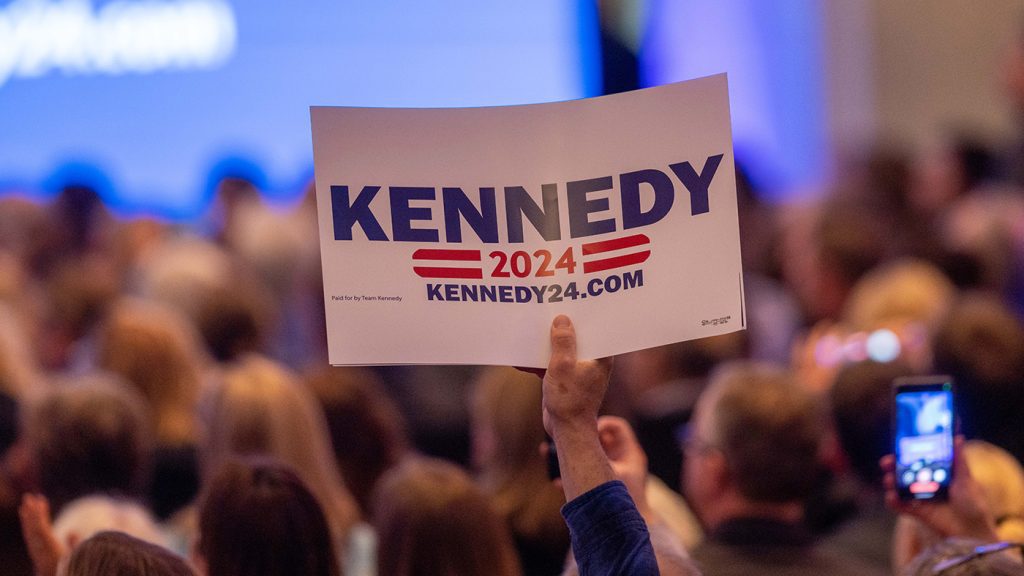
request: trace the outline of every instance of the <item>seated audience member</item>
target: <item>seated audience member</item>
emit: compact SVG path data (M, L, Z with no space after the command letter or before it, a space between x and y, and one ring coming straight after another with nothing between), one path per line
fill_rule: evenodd
M305 381L322 406L335 458L346 485L356 500L364 517L370 514L372 493L380 477L389 469L398 464L410 449L404 421L397 407L383 390L379 380L373 372L365 368L351 367L328 367L306 375Z
M376 494L373 521L379 537L378 558L378 573L390 576L474 576L481 574L500 576L519 576L521 572L510 533L487 498L462 470L454 465L435 459L410 459L388 473L382 478Z
M45 310L32 339L32 348L41 365L46 369L80 374L90 368L92 343L98 322L103 318L106 310L117 295L118 281L115 270L102 256L90 255L84 258L60 262L45 281Z
M841 201L832 200L813 205L791 205L781 211L780 234L777 251L786 256L780 259L780 271L802 312L802 316L811 322L836 319L840 314L851 289L859 279L885 257L886 248L883 241L885 225L876 212Z
M963 433L966 437L986 440L1006 449L1019 460L1024 459L1024 436L1021 432L1020 416L1024 411L1024 326L1003 303L994 298L975 294L963 297L955 304L935 335L933 343L935 370L952 376L956 383L956 402Z
M48 498L55 513L59 515L68 504L81 497L99 495L130 499L144 499L150 478L153 454L153 436L144 400L133 390L114 377L95 375L54 386L28 406L22 429L22 439L27 453L29 486L34 484Z
M627 413L650 460L650 473L669 486L678 487L681 479L682 455L679 450L677 431L691 419L694 404L714 367L721 362L745 356L748 343L745 332L734 333L684 342L637 351L615 357L616 370L612 377L612 394L626 396L629 400L620 412ZM620 413L612 409L610 413Z
M569 533L558 511L565 502L561 491L548 477L547 461L537 449L545 440L541 411L541 384L534 376L509 368L490 368L483 372L476 381L470 403L473 463L478 472L477 481L492 498L496 509L511 529L525 576L561 574L569 546Z
M292 467L321 504L337 549L346 566L345 573L351 576L364 573L366 563L372 563L372 537L364 526L358 525L358 508L343 482L331 451L331 443L322 411L311 393L294 374L272 361L258 356L248 356L225 373L222 382L213 390L207 407L206 436L200 453L204 479L212 478L220 464L234 456L271 456Z
M863 575L881 572L815 543L803 523L805 501L814 489L824 431L824 416L814 395L798 384L790 373L764 365L740 362L720 369L698 401L685 451L686 458L685 481L686 494L708 531L705 541L692 552L696 561L706 576L761 574L796 575Z
M192 321L197 328L210 355L219 362L229 362L251 353L258 353L264 348L266 333L276 314L274 303L266 294L258 279L250 276L230 253L210 242L191 238L164 243L141 261L138 268L138 285L143 295L176 308Z
M66 566L57 573L61 576L194 576L194 572L183 559L166 549L135 538L124 533L107 531L97 534L78 545L68 560Z
M1024 466L1008 452L988 442L972 440L965 443L963 450L966 461L973 477L979 484L989 510L995 522L997 535L1004 540L1024 542Z
M895 487L895 458L890 454L882 459L881 466L885 473L886 499L888 505L901 514L914 519L942 540L904 564L898 550L894 555L897 561L894 569L902 575L923 576L1024 575L1024 564L1020 555L1021 543L1000 542L1001 536L985 489L974 477L962 436L955 441L955 459L947 501L922 501L904 502L899 500ZM900 544L897 537L896 546Z
M917 323L930 331L939 324L951 306L956 293L955 286L938 268L924 261L907 259L889 262L870 271L855 285L845 306L843 320L854 329L869 330L904 322Z
M201 499L199 514L199 537L195 549L195 562L203 576L339 576L341 572L327 519L318 499L291 468L271 460L235 460L224 463L210 480Z
M879 459L892 451L892 383L895 378L911 375L909 368L900 363L883 363L866 361L846 366L840 370L829 392L832 415L839 443L851 473L846 478L857 495L853 514L826 539L836 549L849 553L882 570L887 570L892 565L891 544L896 517L885 505L881 471L878 466Z
M561 473L561 481L567 503L561 511L570 529L573 554L582 576L629 574L633 576L658 575L659 569L646 524L623 482L617 479L602 445L598 425L598 412L607 390L612 360L577 360L576 332L568 317L559 314L553 321L550 333L551 357L543 378L543 417L545 428L554 441Z
M98 374L61 384L48 390L28 405L19 442L23 442L27 460L26 485L36 485L43 495L25 494L19 512L24 537L38 574L51 576L60 558L79 541L101 530L135 531L137 536L162 544L164 539L149 511L139 503L146 491L152 460L152 434L144 401L135 391L114 377ZM57 516L54 524L60 529L55 532L50 523L50 502Z
M196 406L199 398L202 367L199 338L186 319L174 310L151 302L125 299L113 305L99 333L97 341L97 363L99 367L121 376L145 397L155 420L156 444L154 478L150 498L155 513L161 518L166 518L193 500L198 492L198 480Z

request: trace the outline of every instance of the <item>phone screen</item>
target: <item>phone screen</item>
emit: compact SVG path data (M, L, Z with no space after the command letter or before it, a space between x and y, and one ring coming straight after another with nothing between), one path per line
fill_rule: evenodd
M902 500L944 498L947 493L952 473L954 418L952 381L948 379L923 381L916 379L900 379L896 385L894 435L895 445L897 490Z

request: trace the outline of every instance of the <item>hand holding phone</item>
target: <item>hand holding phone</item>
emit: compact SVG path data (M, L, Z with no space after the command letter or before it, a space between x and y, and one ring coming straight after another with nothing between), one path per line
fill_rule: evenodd
M955 422L953 382L949 376L902 377L894 381L894 409L893 428L895 467L895 489L900 500L946 500L954 471L954 428Z
M894 511L914 517L932 529L943 538L953 537L970 538L983 541L998 541L995 519L988 506L984 490L979 482L974 479L961 450L964 440L962 436L954 436L954 453L955 461L952 478L946 491L947 500L926 499L918 500L903 500L897 494L896 456L892 454L883 457L880 464L885 473L886 503Z

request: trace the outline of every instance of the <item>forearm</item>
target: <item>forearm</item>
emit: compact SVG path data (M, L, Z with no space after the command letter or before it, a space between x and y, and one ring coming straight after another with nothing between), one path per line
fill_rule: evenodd
M551 435L556 447L561 475L561 480L567 503L596 487L615 479L613 472L599 439L596 419L586 419L552 423Z

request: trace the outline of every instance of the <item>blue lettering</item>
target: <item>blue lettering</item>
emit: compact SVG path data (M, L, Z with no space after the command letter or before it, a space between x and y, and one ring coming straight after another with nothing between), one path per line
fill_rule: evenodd
M515 286L515 301L518 303L523 303L530 302L532 299L531 291L529 287L523 286Z
M601 278L594 278L589 281L588 286L588 293L592 296L596 296L600 295L603 291Z
M611 293L615 293L621 288L622 282L621 278L618 276L609 276L604 280L604 285L606 292Z
M476 285L462 285L462 301L478 302L478 291Z
M447 301L458 301L458 286L453 284L445 284L445 296Z
M637 171L621 174L620 178L623 218L623 229L629 229L654 224L666 216L673 205L674 199L674 187L668 175L658 170L651 169ZM650 211L642 212L640 187L642 183L650 185L654 193L654 201Z
M543 296L547 287L540 287L532 286L531 288L534 294L536 295L538 303L543 303Z
M500 302L505 303L513 303L513 295L512 286L503 285L499 287L499 296Z
M495 192L494 187L486 188L480 188L480 207L479 212L460 187L444 187L442 191L446 238L447 242L454 243L462 242L462 233L460 219L460 215L484 243L498 243L498 235Z
M440 284L429 284L428 282L427 287L428 301L435 301L433 300L443 301L444 299L440 291Z
M494 286L482 285L480 289L480 302L497 302L497 287Z
M691 215L703 214L709 212L709 187L724 155L720 154L707 158L701 173L697 174L689 162L673 164L670 167L690 193Z
M348 186L337 186L331 185L331 201L335 240L353 240L352 227L358 222L370 241L387 241L388 238L370 209L369 204L380 190L380 186L364 186L353 203L349 203L349 191Z
M559 210L556 184L542 184L542 193L543 211L534 201L524 187L518 186L505 187L506 224L510 243L524 243L523 216L525 216L546 241L560 240Z
M389 187L393 236L395 241L422 242L430 242L435 243L439 241L439 235L437 229L420 229L412 228L411 223L415 220L431 221L432 217L432 210L428 207L410 207L409 202L415 200L434 200L436 196L435 188L426 187Z
M639 286L643 286L643 269L639 269L633 272L627 272L623 274L624 285L624 289L630 289Z
M617 229L613 219L608 219L591 222L589 218L589 213L609 210L609 198L601 198L588 200L587 195L592 192L611 189L613 184L612 176L576 181L567 182L567 193L570 229L570 237L575 238L613 232Z

